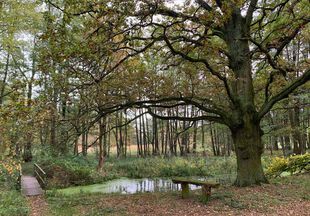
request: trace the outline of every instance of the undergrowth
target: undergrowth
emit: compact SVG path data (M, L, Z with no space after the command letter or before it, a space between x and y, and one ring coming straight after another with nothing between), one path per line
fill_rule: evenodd
M281 175L282 173L286 172L290 174L290 175L298 173L306 172L310 172L310 154L308 153L307 153L303 155L294 155L287 158L281 157L277 157L273 158L270 164L267 169L266 174L270 177L277 177Z
M48 174L48 188L61 188L76 185L84 185L98 183L113 179L122 177L135 178L144 178L182 176L182 177L193 176L207 176L230 175L234 174L236 169L235 157L211 157L207 158L197 157L178 157L166 158L162 157L142 158L111 158L106 160L102 171L96 171L97 161L95 158L89 157L88 159L81 157L74 157L58 158L46 157L39 160L40 165Z
M235 157L202 157L198 156L186 157L160 157L138 158L134 157L128 158L108 158L104 163L104 168L100 171L96 171L97 163L96 155L90 155L87 157L78 156L80 157L69 156L56 158L49 156L38 158L37 161L48 174L48 188L62 188L71 186L95 184L121 177L136 178L174 177L175 176L187 177L192 176L218 177L223 179L234 178L236 171L236 161ZM293 161L293 158L284 160L290 161L291 168L294 172L299 170L299 167L303 167L307 162L309 156L295 156ZM279 165L277 158L273 159L269 156L263 156L262 161L263 167L268 173L276 167L282 169ZM286 165L284 169L287 170Z
M6 158L5 160L0 161L0 216L25 216L29 214L29 208L27 204L26 199L21 195L20 188L20 161L10 158Z
M21 194L20 191L4 187L4 185L0 183L0 188L1 186L0 193L0 216L25 216L29 214L29 208L25 199Z

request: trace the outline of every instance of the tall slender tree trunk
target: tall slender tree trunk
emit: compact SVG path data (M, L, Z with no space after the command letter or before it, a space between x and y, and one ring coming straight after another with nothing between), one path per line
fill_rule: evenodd
M106 133L106 123L105 118L99 120L99 148L98 161L98 165L97 169L100 170L103 168L104 162L104 142L107 140L104 140L104 136Z
M145 115L145 126L146 132L145 132L147 144L147 155L150 155L150 142L149 129L149 125L147 117Z
M143 135L142 131L143 133L142 124L142 115L139 119L139 134L140 146L141 152L140 156L144 156L144 152L143 148L144 144L143 139ZM139 114L141 115L142 114L141 110L139 110Z
M24 151L23 158L25 162L29 162L32 161L32 143L33 139L32 132L30 131L27 135L26 139L26 143L24 147ZM31 104L32 94L32 80L31 80L28 85L27 101L27 105L30 110L32 104L32 102ZM31 128L29 128L31 131L33 125L32 121L29 126Z
M84 120L83 125L82 140L82 154L85 158L87 155L87 151L88 149L87 146L88 148L87 144L88 146L87 141L87 137L86 124Z
M4 99L5 91L7 80L9 68L10 59L10 55L8 51L7 53L6 60L6 64L5 66L3 79L1 84L0 99L0 107L3 103Z
M231 154L232 147L231 144L232 143L231 138L231 134L229 133L227 133L227 155L230 156Z
M193 137L193 153L195 154L197 150L197 134L198 130L197 126L197 122L194 122L194 126Z
M118 113L116 113L116 121L115 136L115 141L117 152L117 157L121 156L120 155L120 151L119 138L119 125L118 121L119 123L118 117Z
M123 155L126 159L127 155L128 141L128 126L129 125L125 124L124 131L124 150L123 154L125 155ZM127 116L126 111L124 111L125 121L126 123Z
M140 147L141 143L140 145L140 141L139 137L140 139L138 125L138 121L136 118L135 125L136 139L137 151L137 155L138 157L141 156L141 151ZM136 116L136 110L135 112L135 118Z
M108 149L110 144L109 143L108 139L108 135L110 132L109 127L108 129L109 125L109 118L107 115L104 119L104 124L105 124L104 128L103 141L103 151L104 157L108 157Z
M32 161L32 147L33 137L32 132L33 122L31 122L29 126L30 132L27 137L26 140L26 144L24 147L24 151L23 158L25 162L29 162ZM35 69L35 58L33 55L32 62L32 70L30 79L28 83L27 102L27 106L29 109L30 110L32 106L32 93L34 78L36 70ZM33 54L34 56L34 53Z
M206 156L205 140L205 135L204 126L204 122L202 119L201 124L201 139L203 151L203 156Z
M120 124L119 129L119 151L120 149L119 154L119 156L122 157L124 156L124 140L123 133L123 129L121 125L123 124L123 115L124 114L120 113L120 116L119 121L120 119L119 126Z
M153 135L152 139L153 147L153 155L156 155L160 153L159 147L159 143L158 128L157 119L154 117L152 117L153 123ZM156 113L156 110L155 111Z
M78 150L79 138L78 135L75 139L74 144L74 150L73 154L76 155L78 155Z
M57 102L58 92L56 88L54 86L53 92L52 109L51 118L50 135L50 144L53 150L53 154L57 155L58 153L58 148L57 150L58 145L57 136L57 118L58 114L57 109Z
M161 154L164 155L165 153L165 133L164 126L164 122L162 119L160 122L160 129L161 133L160 131L161 143Z
M165 135L166 137L165 141L164 154L167 155L168 151L168 144L169 146L170 153L172 153L171 149L172 149L171 141L170 136L171 138L170 131L170 120L167 120L166 123L166 131Z
M111 132L110 125L108 130L109 132L108 131L107 145L107 152L106 157L110 158L108 157L110 157L111 143Z
M142 115L142 126L143 142L143 155L146 156L147 154L147 136L146 131L145 120L144 116L146 115Z
M300 131L300 110L298 105L295 105L294 108L289 110L289 118L292 130L293 146L293 150L294 154L301 154L305 153L305 139Z
M210 135L212 147L214 157L215 156L216 156L215 142L215 138L212 126L212 123L210 123Z

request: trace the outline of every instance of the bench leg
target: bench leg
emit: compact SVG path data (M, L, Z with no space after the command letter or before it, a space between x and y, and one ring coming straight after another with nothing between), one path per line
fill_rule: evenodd
M181 183L182 194L182 198L187 198L189 195L189 184L187 183Z
M211 195L211 187L204 185L202 187L202 194L204 198L209 199L209 198Z

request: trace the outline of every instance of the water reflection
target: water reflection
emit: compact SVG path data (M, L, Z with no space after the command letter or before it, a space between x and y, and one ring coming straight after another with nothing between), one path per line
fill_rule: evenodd
M150 179L147 178L143 179L120 179L109 182L109 187L105 188L105 193L114 193L116 192L124 194L130 194L148 192L156 192L175 191L180 190L180 186L177 184L173 184L171 180L167 179ZM199 187L192 185L191 184L191 189L196 189Z
M172 183L171 179L165 178L156 178L150 179L152 178L134 179L122 178L106 182L102 184L97 184L85 186L81 186L73 187L68 188L59 190L61 192L65 194L72 194L82 192L89 192L93 193L97 192L104 193L114 193L129 194L149 192L157 192L176 191L181 190L180 185ZM218 182L222 184L229 184L233 181L231 175L227 176L221 176L216 178L196 177L190 177L195 179L204 180L210 180L214 182ZM200 186L190 185L190 189L192 190L200 188Z

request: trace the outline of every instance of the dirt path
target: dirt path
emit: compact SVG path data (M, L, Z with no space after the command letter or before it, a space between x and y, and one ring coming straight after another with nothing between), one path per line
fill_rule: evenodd
M48 213L48 205L43 196L44 195L40 195L36 196L28 196L27 199L28 202L30 207L31 207L30 216L46 216Z

